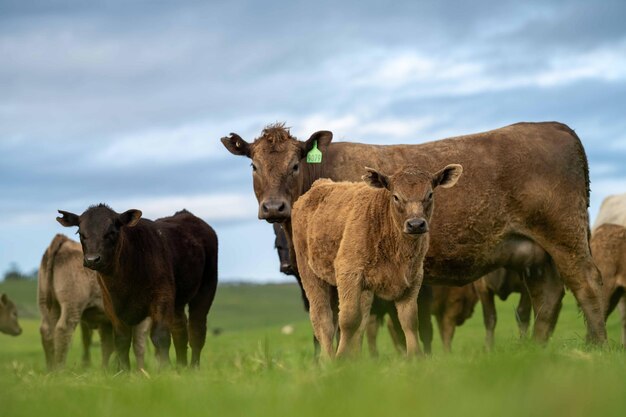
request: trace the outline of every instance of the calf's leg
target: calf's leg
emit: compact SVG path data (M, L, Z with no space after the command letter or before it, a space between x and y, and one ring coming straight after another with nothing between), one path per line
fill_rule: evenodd
M379 326L379 322L380 318L376 315L370 314L367 325L367 330L366 330L369 352L371 357L378 357L379 353L377 347L377 335Z
M108 366L110 358L115 348L114 343L114 339L113 328L110 323L102 323L99 327L99 331L101 347L102 361L102 367L106 369Z
M530 324L530 320L532 307L531 297L526 284L525 281L522 286L519 303L516 309L516 320L518 324L519 329L521 338L526 338Z
M357 275L353 274L337 273L337 288L339 299L339 328L341 333L339 345L337 351L338 358L354 355L359 341L359 330L363 320L364 314L361 310L361 296L364 291L362 289L362 278Z
M184 308L177 310L174 314L174 318L171 325L171 332L177 359L177 365L185 367L187 366L187 347L188 343L187 322L187 318L184 311Z
M85 367L89 366L91 362L90 350L92 342L93 331L90 325L81 319L80 325L81 323L81 336L83 348L83 353L82 362Z
M533 335L533 339L539 343L546 344L553 331L557 321L561 306L561 302L564 295L564 287L553 265L549 263L541 270L537 270L537 273L533 273L526 279L535 316Z
M151 322L150 318L147 318L133 328L133 338L132 342L134 354L137 362L138 369L145 369L145 359L146 339L146 335L150 328Z
M494 345L495 333L495 329L497 321L497 313L495 305L495 296L494 292L487 288L485 280L482 278L474 284L481 303L483 315L484 324L486 331L485 343L487 350L492 350Z
M61 306L61 314L59 320L56 324L54 331L54 340L55 366L64 366L73 334L80 320L82 310L81 306L69 305L65 304Z
M55 366L54 339L54 330L60 314L57 308L53 307L53 308L42 313L42 321L40 327L41 340L45 356L46 363L48 370L53 370Z
M418 305L418 325L419 337L423 345L425 354L430 354L432 349L433 329L431 318L432 288L427 285L423 285L420 290L417 301Z
M130 326L127 326L119 322L115 329L114 335L114 339L116 351L118 358L118 370L129 371L130 369L130 359L129 354L132 337L132 330Z
M331 305L331 290L330 285L320 279L309 269L304 264L300 270L303 286L310 304L309 314L315 337L321 346L321 356L327 359L334 358L333 338L335 333L335 325L333 315L333 309Z
M407 356L411 357L422 354L421 349L417 340L418 320L418 313L417 298L419 291L420 285L416 285L404 298L395 301L398 317L405 335Z
M625 291L622 296L618 304L618 308L620 313L621 323L621 339L623 347L626 348L626 291Z

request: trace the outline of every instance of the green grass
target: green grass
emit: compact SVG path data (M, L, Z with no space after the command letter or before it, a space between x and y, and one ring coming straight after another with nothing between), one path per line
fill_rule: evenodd
M601 416L623 415L626 409L626 352L616 346L619 336L618 317L611 316L608 327L611 343L607 349L589 349L584 344L584 323L569 293L555 333L547 349L518 340L513 311L517 297L498 305L499 318L495 352L486 353L483 348L484 331L479 306L471 320L457 330L451 355L443 354L437 337L432 357L408 362L394 354L388 335L381 329L379 340L381 357L376 360L366 357L347 363L317 364L313 362L310 326L300 304L299 291L295 285L240 286L228 285L219 287L215 305L209 317L209 328L221 328L224 332L218 336L209 335L199 371L171 369L158 372L152 351L147 355L149 376L134 372L117 375L114 370L104 371L95 366L86 370L80 367L79 337L75 336L66 371L53 374L45 373L38 332L38 320L34 314L21 320L25 332L18 338L0 335L0 416L133 416L140 415L163 416L265 416L286 415L309 416L421 415L462 416L524 416L528 415ZM35 312L35 283L0 283L0 292L8 292L24 312ZM295 326L294 335L283 335L280 330L286 323ZM93 354L95 363L100 355L96 346Z

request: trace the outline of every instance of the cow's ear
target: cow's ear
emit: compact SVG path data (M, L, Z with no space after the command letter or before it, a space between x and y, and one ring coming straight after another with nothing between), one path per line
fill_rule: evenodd
M79 224L79 216L73 213L65 211L59 210L57 211L62 215L61 217L57 217L56 219L59 223L65 227L69 227L78 226Z
M123 226L133 227L138 223L142 215L141 211L136 209L132 209L124 212L119 215L118 220L119 224Z
M313 147L317 141L317 148L322 152L324 152L332 140L333 136L332 132L328 131L319 131L312 134L310 138L305 142L301 142L302 155L303 159Z
M364 167L367 172L362 178L364 182L371 186L375 188L385 188L389 189L389 178L383 174L372 168Z
M228 151L235 155L240 156L245 156L250 157L250 144L241 138L238 134L234 133L230 133L230 136L221 138L221 141Z
M433 188L440 186L444 188L448 188L452 187L456 184L460 177L463 171L462 165L457 164L451 164L436 173L433 178Z

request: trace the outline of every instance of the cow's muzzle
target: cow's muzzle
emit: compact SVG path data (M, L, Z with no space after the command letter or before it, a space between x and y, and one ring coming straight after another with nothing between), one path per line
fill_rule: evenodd
M405 221L404 226L404 233L414 235L427 233L429 229L427 221L423 218L412 218Z
M280 199L269 199L262 202L259 206L259 213L258 215L259 219L268 221L270 223L274 223L283 222L289 219L291 213L291 209L290 205L286 200Z
M102 265L102 259L100 255L98 254L89 254L84 256L83 264L84 266L93 270L98 270Z

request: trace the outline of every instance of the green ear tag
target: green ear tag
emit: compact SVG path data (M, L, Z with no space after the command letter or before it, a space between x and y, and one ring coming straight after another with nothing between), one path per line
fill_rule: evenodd
M307 163L313 163L318 164L322 162L322 153L317 147L317 141L314 141L313 147L307 154Z

